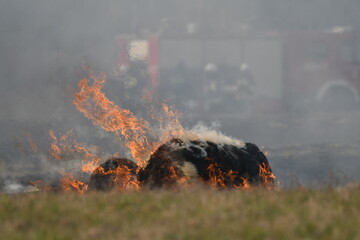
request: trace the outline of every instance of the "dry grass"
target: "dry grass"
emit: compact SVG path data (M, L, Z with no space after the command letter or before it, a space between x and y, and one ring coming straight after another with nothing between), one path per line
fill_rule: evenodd
M249 191L216 191L207 189L194 189L182 192L153 191L116 193L90 193L83 195L68 193L37 193L13 195L0 195L0 227L1 239L105 239L327 239L360 239L360 189L359 184L338 189L314 190L305 189L268 191L263 189L257 189Z

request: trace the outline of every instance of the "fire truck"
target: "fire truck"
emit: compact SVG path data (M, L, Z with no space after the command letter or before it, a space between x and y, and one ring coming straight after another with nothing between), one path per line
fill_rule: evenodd
M331 106L339 102L342 108L348 106L356 107L360 105L359 95L360 89L360 35L350 29L338 27L330 30L318 31L260 32L246 33L234 36L220 36L183 35L169 36L165 35L151 36L146 39L121 36L117 38L119 50L118 65L124 69L133 59L142 59L147 62L150 82L157 89L165 80L161 79L162 70L176 67L180 64L184 64L188 68L203 70L210 63L216 66L224 65L238 67L246 65L251 73L255 82L252 95L249 100L249 105L252 113L278 113L282 111L304 109L310 106L320 108L327 104ZM201 81L205 83L201 77L189 81ZM199 105L203 104L199 99Z

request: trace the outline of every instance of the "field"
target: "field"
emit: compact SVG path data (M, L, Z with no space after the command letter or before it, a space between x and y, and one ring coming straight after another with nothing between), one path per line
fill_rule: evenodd
M180 192L162 191L91 193L80 195L72 193L36 193L9 195L0 195L0 227L1 239L116 239L327 239L360 239L360 184L351 184L341 188L331 188L319 190L312 190L303 188L288 190L279 189L271 191L263 189L256 189L245 191L219 191L208 189L191 189Z
M293 126L285 127L281 124L269 125L253 123L254 136L244 134L246 139L255 139L255 135L262 136L259 147L264 145L272 168L280 183L281 188L270 191L262 189L255 189L243 191L217 191L213 189L194 188L179 192L161 191L94 193L77 194L69 192L51 193L40 192L12 194L6 194L5 181L0 181L0 240L25 239L165 239L298 239L360 239L360 184L351 184L351 182L360 182L360 143L358 126L359 114L351 124L341 122L319 130L324 125L316 121L294 130ZM53 178L57 179L59 175L57 165L53 166L48 162L41 161L41 156L36 154L6 155L9 148L3 144L0 148L0 156L12 156L0 161L0 180L11 179L19 183L31 180ZM315 130L315 135L325 139L315 144L307 134ZM266 143L272 143L274 139L283 139L288 145L282 143L272 146ZM71 160L62 163L70 168L76 167ZM238 129L248 129L246 124ZM276 127L288 130L282 132ZM267 123L271 122L258 118Z

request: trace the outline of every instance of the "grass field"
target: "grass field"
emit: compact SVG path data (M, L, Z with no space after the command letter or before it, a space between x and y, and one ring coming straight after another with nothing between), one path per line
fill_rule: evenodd
M89 193L82 195L71 193L36 193L13 195L0 195L0 239L115 239L325 239L360 239L360 185L354 185L336 189L313 190L305 189L268 191L263 189L257 189L246 191L218 191L206 189L193 189L181 192L157 191L133 192Z

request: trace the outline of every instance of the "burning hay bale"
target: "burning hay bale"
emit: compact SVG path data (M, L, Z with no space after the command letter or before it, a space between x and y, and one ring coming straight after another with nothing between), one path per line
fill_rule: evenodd
M221 188L239 188L243 189L251 186L262 185L268 187L273 187L274 176L265 155L261 152L257 146L251 143L232 144L226 143L217 143L210 141L172 139L172 140L160 146L152 155L147 163L146 167L142 169L135 163L127 159L122 158L112 159L107 161L97 168L91 176L89 184L89 190L109 190L114 188L125 189L132 187L137 189L141 187L150 188L174 188L196 182L203 182Z
M110 160L98 167L92 174L88 187L90 189L106 190L116 187L122 189L133 187L138 188L142 187L149 188L166 187L173 188L180 184L186 184L198 181L225 188L246 188L252 185L267 185L272 186L274 177L265 155L253 144L244 142L225 136L218 132L198 125L191 129L185 129L180 123L177 113L164 103L159 114L150 113L151 120L158 122L160 131L154 131L149 122L141 118L137 118L131 111L121 108L107 98L102 90L106 79L106 74L95 75L90 71L89 78L93 80L93 84L89 84L89 80L85 78L79 82L79 90L75 95L74 103L76 107L97 125L110 132L123 137L124 146L128 147L134 159L139 162L144 162L157 143L150 140L166 139L170 136L179 136L162 145L153 153L143 169L127 159L116 159Z
M137 175L140 169L138 165L132 161L125 158L116 158L108 160L95 169L91 176L89 181L88 190L110 190L116 188L120 190L123 190L131 188L139 189L139 183L137 179Z
M158 187L172 187L177 184L186 182L190 182L199 180L222 188L247 188L251 185L258 185L273 186L274 175L265 156L255 144L242 142L238 145L197 140L193 141L186 141L179 139L174 139L161 146L157 150L151 157L145 169L139 173L139 180L145 185L151 188Z

